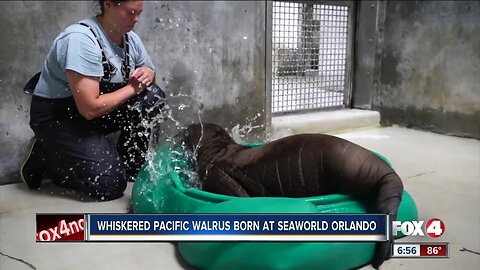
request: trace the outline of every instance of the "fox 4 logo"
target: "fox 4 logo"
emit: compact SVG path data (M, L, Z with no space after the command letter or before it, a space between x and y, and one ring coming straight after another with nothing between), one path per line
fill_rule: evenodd
M440 237L444 233L445 229L445 225L439 218L434 218L427 221L426 223L424 221L403 221L405 222L397 221L392 221L392 232L394 236L397 236L399 232L405 236L425 236L425 233L431 237L436 238ZM424 223L425 223L425 230L422 228Z

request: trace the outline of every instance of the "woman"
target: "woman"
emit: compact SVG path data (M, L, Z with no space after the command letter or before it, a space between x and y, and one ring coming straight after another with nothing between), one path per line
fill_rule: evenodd
M30 124L35 136L29 155L21 167L22 180L32 189L39 189L45 171L55 184L83 191L92 197L104 200L109 200L121 197L126 187L127 179L134 179L145 160L144 156L148 146L148 137L140 123L145 117L144 112L148 109L150 118L152 106L158 106L164 96L161 89L148 87L154 83L155 77L154 66L139 37L132 31L143 9L143 1L108 1L99 1L102 11L99 15L69 26L55 40L46 60L38 81L33 91L30 114ZM113 146L106 135L121 130L117 148Z

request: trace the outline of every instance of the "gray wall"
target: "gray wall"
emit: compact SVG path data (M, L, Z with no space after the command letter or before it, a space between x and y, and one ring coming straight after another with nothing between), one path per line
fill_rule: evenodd
M377 17L381 30L383 26L383 35L378 38L381 53L372 101L372 108L380 112L383 125L396 124L444 133L470 137L480 138L480 3L476 1L467 2L453 1L386 1L384 16Z
M254 130L246 139L259 139L264 136L265 112L265 2L247 1L207 1L203 2L145 1L141 21L135 30L141 37L157 68L157 82L169 95L192 94L196 96L203 111L201 115L203 120L217 123L231 129L235 124L264 126ZM0 9L5 13L0 19L1 30L0 57L0 86L2 93L0 97L0 174L0 184L19 181L17 170L25 153L28 140L33 134L28 125L30 97L23 94L21 88L30 77L41 69L46 55L55 37L68 25L87 17L93 16L98 9L95 1L41 1L0 1ZM196 114L179 114L179 121L185 124L199 119ZM171 102L188 103L173 98Z

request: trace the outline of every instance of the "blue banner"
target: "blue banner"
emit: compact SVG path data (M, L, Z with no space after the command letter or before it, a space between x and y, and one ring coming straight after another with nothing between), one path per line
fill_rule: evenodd
M387 229L388 215L372 214L149 214L145 215L135 214L89 214L88 219L88 239L93 240L181 240L249 240L262 239L269 241L295 240L300 241L311 239L315 241L329 240L333 241L337 240L382 241L388 240ZM134 237L137 236L160 236L142 238ZM264 238L254 238L260 235ZM175 239L174 235L181 236ZM121 236L129 236L128 239ZM201 236L196 238L191 236Z

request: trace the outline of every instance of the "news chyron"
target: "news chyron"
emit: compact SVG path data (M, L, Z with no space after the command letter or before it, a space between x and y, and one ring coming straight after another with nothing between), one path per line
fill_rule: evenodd
M374 215L351 215L343 216L327 215L305 215L284 215L268 217L256 216L250 217L253 222L259 222L258 218L268 219L268 224L276 224L275 220L283 220L284 222L276 222L280 225L287 224L285 220L296 219L300 220L290 222L306 221L315 217L323 220L321 224L328 224L325 228L319 226L314 232L302 230L297 231L283 230L282 226L272 229L253 230L232 227L231 230L219 236L219 241L235 240L240 237L248 237L248 241L277 240L293 240L300 241L307 239L312 242L312 236L317 236L317 241L388 241L388 226L384 226L382 231L382 218ZM95 240L96 233L103 228L90 229L88 222L93 216L96 221L110 221L117 218L119 222L131 219L148 221L150 219L166 219L170 220L185 219L192 222L195 218L208 223L213 217L196 216L188 217L184 215L169 215L147 216L125 214L121 215L57 214L36 214L36 242L69 242L73 241L82 242ZM439 218L433 218L426 221L385 221L391 225L391 236L395 239L392 245L392 258L449 258L449 243L440 241L446 229L445 223ZM132 240L127 237L136 237L135 240L171 240L172 234L177 234L176 240L200 240L213 237L208 230L204 231L202 227L196 228L192 227L188 234L178 230L169 230L165 228L150 228L145 232L140 228L135 228L135 234L131 230L121 231L106 230L102 235L108 239L118 241ZM375 230L368 230L352 231L352 227L334 227L346 218L356 224L353 219L365 221L371 219L369 224L375 224ZM237 217L242 223L247 216L241 215ZM385 238L384 240L376 238L379 231ZM264 235L272 232L274 236ZM222 218L234 218L231 215ZM147 238L142 234L149 233ZM246 235L247 231L251 233Z
M440 218L432 218L426 221L392 221L392 236L396 239L392 246L392 258L449 258L449 242L441 242L441 238L445 231L445 224ZM409 238L400 239L406 236Z

